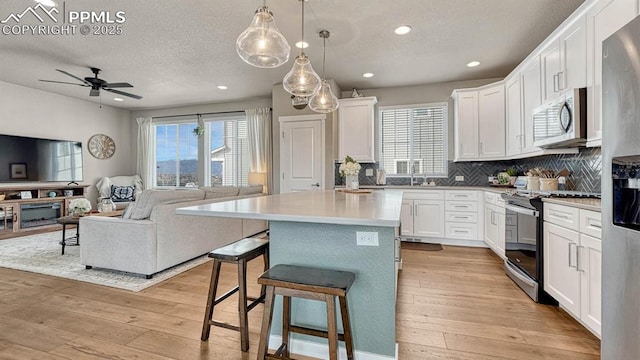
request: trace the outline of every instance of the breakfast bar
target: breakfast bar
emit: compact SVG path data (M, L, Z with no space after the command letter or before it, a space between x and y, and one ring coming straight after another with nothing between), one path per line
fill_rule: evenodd
M356 357L360 359L397 359L395 332L395 293L397 277L395 229L400 226L400 214L403 192L395 190L380 190L369 193L348 193L337 191L321 191L299 192L259 197L181 208L175 211L182 215L207 216L270 220L270 266L281 264L297 265L348 271L356 273L356 279L348 295L350 313ZM323 302L300 299L292 299L292 322L309 327L326 328L326 310ZM319 357L326 349L326 342L318 343L316 338L293 334L292 351L299 354ZM276 304L271 334L271 343L280 343L281 327L281 304Z

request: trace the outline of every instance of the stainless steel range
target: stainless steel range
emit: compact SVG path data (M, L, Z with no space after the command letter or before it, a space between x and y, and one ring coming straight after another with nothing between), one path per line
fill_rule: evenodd
M506 250L505 271L507 275L535 301L541 303L558 305L556 301L543 290L544 281L543 274L543 217L543 197L600 197L599 193L568 191L535 191L519 190L515 192L501 194L505 202L505 213L506 219L505 234Z

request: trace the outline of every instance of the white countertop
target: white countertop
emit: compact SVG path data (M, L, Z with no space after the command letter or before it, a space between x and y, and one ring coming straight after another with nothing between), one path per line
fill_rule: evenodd
M595 198L543 198L542 201L546 202L569 206L575 207L588 210L594 211L601 212L601 199Z
M213 216L264 220L321 223L344 225L355 225L393 227L400 227L400 213L402 201L402 191L396 190L377 191L367 194L354 194L330 190L328 191L308 191L249 198L182 208L177 208L176 213L182 215Z

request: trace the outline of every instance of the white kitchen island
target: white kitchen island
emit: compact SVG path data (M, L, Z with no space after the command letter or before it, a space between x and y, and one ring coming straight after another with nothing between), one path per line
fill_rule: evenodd
M397 277L395 235L395 228L399 227L402 192L381 190L366 194L354 194L335 191L317 191L289 193L181 208L176 213L184 215L229 217L270 220L270 265L287 264L351 271L356 274L356 279L348 294L348 302L352 325L355 351L358 359L396 359L395 320L395 290ZM326 328L326 311L323 302L300 299L292 299L292 323L311 327ZM326 340L293 333L292 349L294 353L322 358L327 358ZM281 330L281 300L278 296L274 314L271 335L272 347L279 345ZM357 245L357 232L373 233L377 237L377 244ZM376 242L366 239L367 243Z

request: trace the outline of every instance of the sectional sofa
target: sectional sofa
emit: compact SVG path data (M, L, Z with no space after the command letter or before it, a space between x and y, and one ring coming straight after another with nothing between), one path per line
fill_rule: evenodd
M80 229L82 234L80 250L81 263L88 268L99 268L130 272L144 275L148 278L158 272L207 253L212 250L238 240L267 230L267 222L259 220L210 217L196 217L175 214L177 208L238 199L249 197L263 196L262 186L249 186L247 187L204 187L197 189L163 190L144 190L127 209L122 218L91 216L80 218Z

